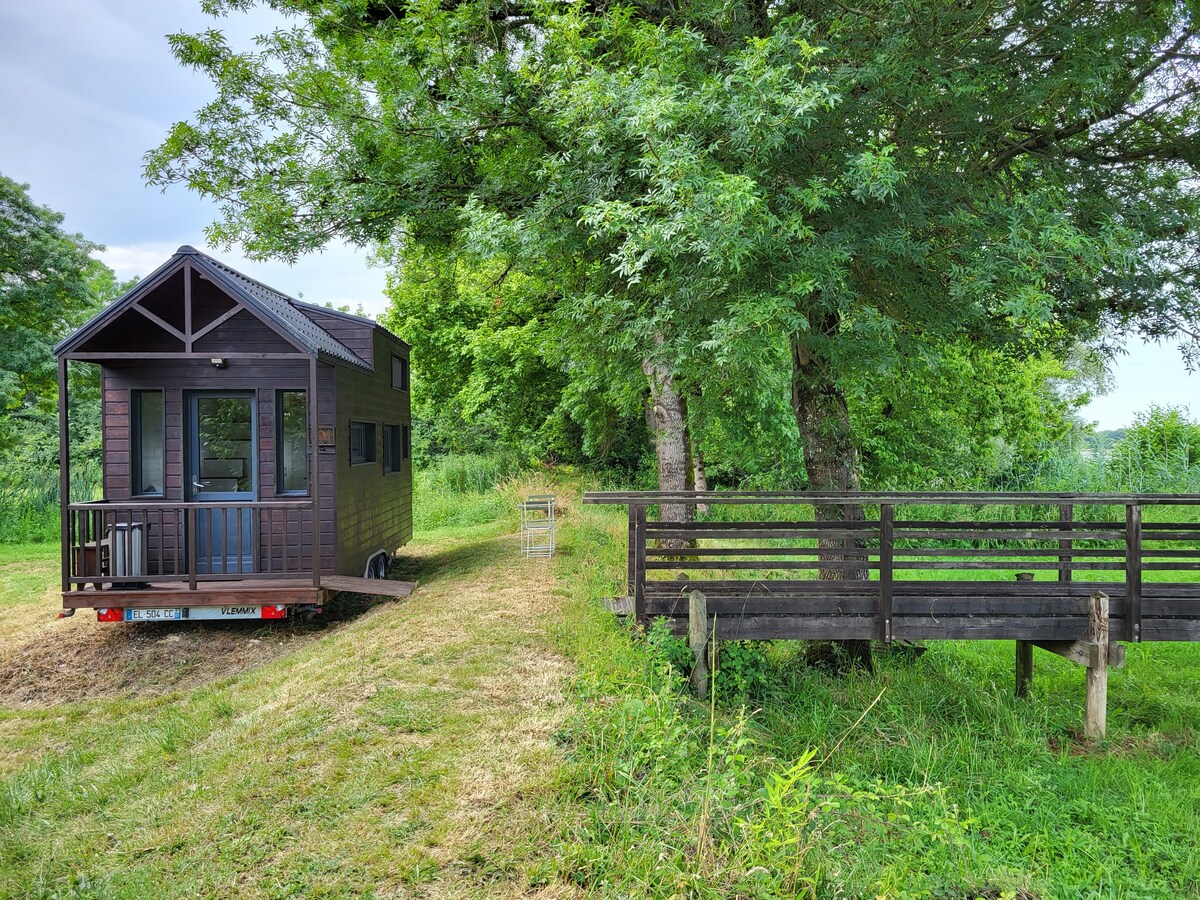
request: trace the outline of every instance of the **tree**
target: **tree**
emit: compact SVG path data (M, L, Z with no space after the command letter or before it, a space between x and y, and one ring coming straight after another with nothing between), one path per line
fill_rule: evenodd
M90 256L98 247L79 236L62 231L63 215L33 203L27 188L0 174L0 414L9 415L18 410L45 404L55 398L55 367L51 350L54 342L96 308L92 281L100 277L105 268ZM0 432L0 447L14 439L11 430Z
M334 233L352 241L444 246L460 241L546 280L560 300L554 311L581 353L641 369L653 400L661 487L676 490L687 482L682 398L690 384L779 382L754 373L783 370L811 489L851 490L861 485L861 457L846 395L848 384L898 377L907 359L931 355L962 340L1019 358L1066 351L1107 328L1163 335L1189 328L1197 312L1197 11L1192 3L968 2L781 3L642 0L625 6L508 0L384 3L373 0L274 0L301 23L266 38L255 52L234 53L218 32L171 38L178 59L212 76L219 96L148 156L146 173L155 184L183 183L226 202L213 239L242 241L251 252L291 256L320 246ZM216 12L251 5L211 0ZM863 511L819 508L821 518Z

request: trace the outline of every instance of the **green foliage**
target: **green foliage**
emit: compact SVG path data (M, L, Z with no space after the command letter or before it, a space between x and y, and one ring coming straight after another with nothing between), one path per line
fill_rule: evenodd
M1197 183L1196 9L1189 4L1065 6L1037 2L989 7L941 2L922 8L691 2L664 7L650 0L626 6L419 4L282 0L271 4L295 19L244 52L230 47L218 31L171 37L176 57L212 78L218 95L147 156L147 178L159 185L181 182L225 204L210 237L289 259L338 237L384 248L407 268L393 287L404 328L431 328L426 422L437 408L434 445L479 451L496 438L549 454L544 422L579 425L584 455L600 455L614 422L638 414L645 395L644 362L665 367L683 388L709 435L739 435L748 419L758 430L708 454L723 473L789 482L798 439L814 458L824 435L842 433L846 410L834 401L799 435L781 427L794 384L826 397L858 395L857 422L871 480L889 484L920 482L937 470L954 485L1033 462L1065 419L1036 389L1051 361L1106 330L1164 336L1195 318ZM916 381L935 415L895 415L897 387ZM987 353L1018 376L973 382ZM206 7L217 14L253 5L249 0L215 0ZM743 464L738 450L757 444L780 448Z
M56 369L52 351L53 345L110 299L127 290L132 283L119 283L110 269L91 256L101 247L62 230L62 215L32 202L27 187L0 175L0 542L58 539L58 431ZM95 366L75 364L69 385L71 426L70 447L76 470L72 472L72 489L77 499L92 499L99 480L100 446L98 373Z
M722 705L735 707L763 696L768 686L768 644L758 641L718 640L717 666L711 674L713 681L712 690L715 701ZM685 683L693 667L693 655L684 639L673 635L666 619L658 619L651 623L645 634L645 642L651 658L661 672L669 672L671 683L680 686Z
M14 466L0 467L0 544L58 542L60 537L59 474L57 468L17 470ZM71 496L83 501L98 499L101 488L101 469L99 463L86 461L71 470Z

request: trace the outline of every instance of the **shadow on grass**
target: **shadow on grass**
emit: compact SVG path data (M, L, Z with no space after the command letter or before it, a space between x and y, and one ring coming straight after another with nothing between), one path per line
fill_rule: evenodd
M389 578L418 582L422 585L430 585L444 579L482 570L507 559L515 558L518 553L517 537L511 533L469 540L459 541L450 546L441 546L429 552L406 553L402 550L399 559L393 563L389 571Z

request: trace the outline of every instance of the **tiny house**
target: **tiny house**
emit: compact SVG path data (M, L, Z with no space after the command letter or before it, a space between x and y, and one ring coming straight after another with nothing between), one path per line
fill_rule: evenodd
M54 351L58 359L62 514L62 598L66 616L81 608L95 608L102 621L285 617L290 613L313 613L336 590L373 588L370 592L403 594L396 584L362 582L384 576L389 558L412 537L412 483L408 345L373 321L295 300L186 245L156 271L62 342ZM69 366L80 362L100 367L103 499L69 503Z

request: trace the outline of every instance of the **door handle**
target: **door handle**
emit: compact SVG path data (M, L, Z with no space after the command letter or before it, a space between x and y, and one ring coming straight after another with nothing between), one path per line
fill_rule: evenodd
M194 488L200 490L208 486L209 482L200 482L194 480L192 483Z

